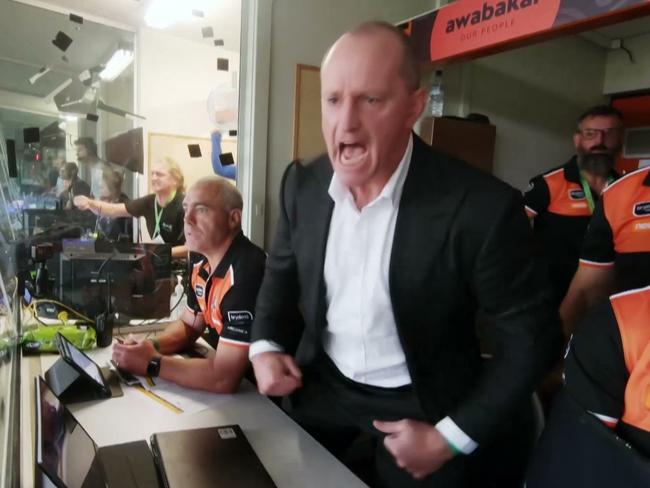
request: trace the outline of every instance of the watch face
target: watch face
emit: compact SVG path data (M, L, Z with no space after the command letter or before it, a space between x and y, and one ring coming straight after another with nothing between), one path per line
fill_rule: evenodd
M147 367L147 375L148 375L152 377L156 377L159 375L161 358L160 357L156 357L152 359L151 359Z

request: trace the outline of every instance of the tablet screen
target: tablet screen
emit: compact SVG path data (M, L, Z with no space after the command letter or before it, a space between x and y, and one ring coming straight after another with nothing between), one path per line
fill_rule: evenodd
M82 488L88 485L87 480L96 450L96 445L90 437L54 394L45 382L39 377L36 381L36 460L38 465L57 486L64 486L68 488Z
M104 388L105 388L105 382L100 370L99 366L95 363L87 356L77 348L61 334L57 334L61 345L64 350L60 351L63 356L71 361L80 369L84 371L87 375Z

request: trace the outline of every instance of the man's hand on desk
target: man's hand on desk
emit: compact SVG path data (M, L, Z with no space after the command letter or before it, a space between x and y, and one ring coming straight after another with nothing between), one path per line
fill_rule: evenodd
M394 457L397 465L407 471L416 479L422 479L436 471L455 455L452 451L443 436L433 425L423 422L410 419L404 419L399 421L382 421L376 420L372 423L376 429L387 434L384 440L384 445L389 453Z
M119 368L141 376L147 375L147 367L151 359L159 355L151 341L145 339L137 342L130 341L123 344L118 343L114 344L112 358Z
M252 357L251 362L252 362L259 392L265 395L278 396L286 396L302 386L302 374L300 369L295 362L292 356L277 352L263 352Z

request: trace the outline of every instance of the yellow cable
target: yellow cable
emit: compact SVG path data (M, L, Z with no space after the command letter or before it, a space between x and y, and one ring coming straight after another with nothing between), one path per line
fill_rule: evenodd
M34 312L36 311L35 308L36 305L42 303L51 303L62 307L69 312L73 313L77 317L85 321L90 323L94 323L94 321L76 310L56 300L50 299L37 299L32 301L29 307L34 307ZM33 314L36 316L36 313Z

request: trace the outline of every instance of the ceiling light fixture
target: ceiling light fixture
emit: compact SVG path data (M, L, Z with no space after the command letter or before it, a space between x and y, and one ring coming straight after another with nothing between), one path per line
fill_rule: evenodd
M105 81L112 81L118 77L133 61L133 52L134 51L122 48L118 48L113 54L103 70L99 74L100 78Z
M50 66L45 66L41 68L40 68L38 72L31 77L29 79L29 83L33 85L39 79L43 76L50 72L51 68Z

